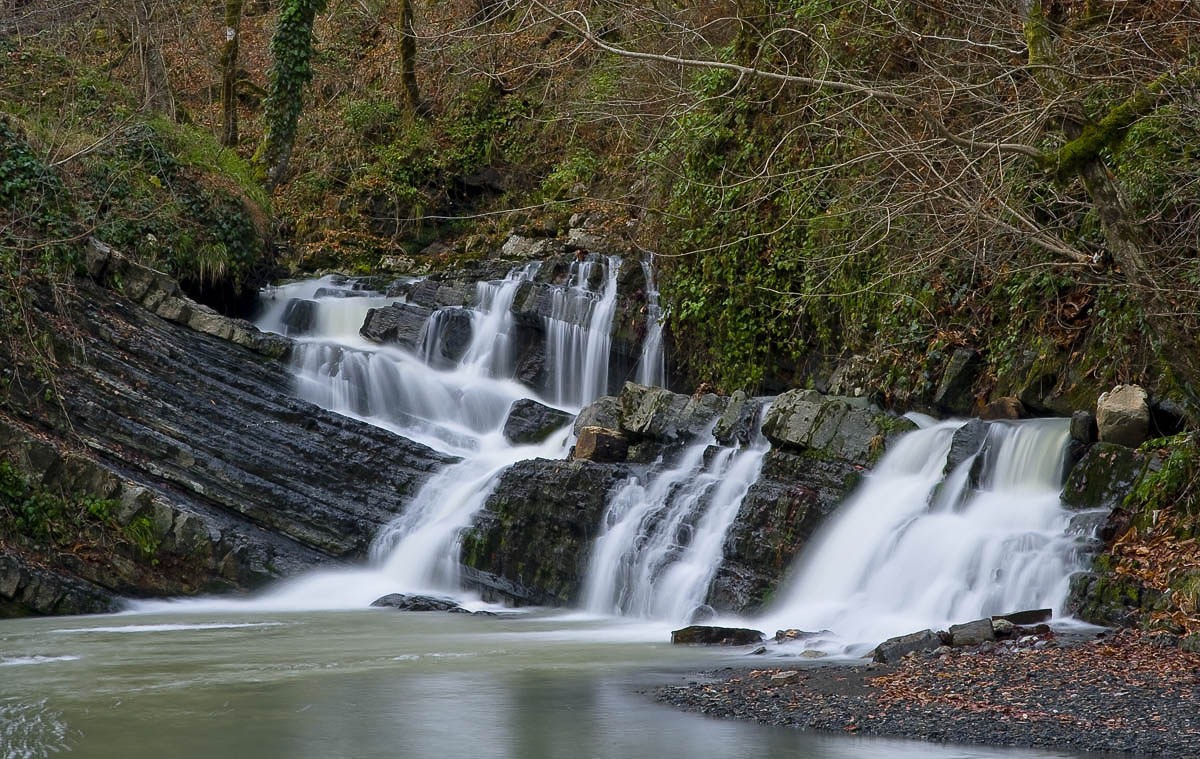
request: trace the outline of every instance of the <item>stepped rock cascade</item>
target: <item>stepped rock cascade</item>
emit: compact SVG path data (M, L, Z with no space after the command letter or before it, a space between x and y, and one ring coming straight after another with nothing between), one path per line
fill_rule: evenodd
M664 314L660 305L660 295L654 280L652 258L648 258L641 261L646 282L647 316L647 329L637 370L636 381L640 385L666 387L666 376L663 331Z
M269 608L355 608L391 591L460 592L459 537L488 498L505 468L527 458L563 458L571 435L568 427L537 445L511 445L501 433L510 409L519 399L539 400L533 391L513 379L516 361L513 345L517 327L511 307L518 288L538 274L538 261L513 269L504 280L477 283L473 308L455 306L411 311L424 321L407 343L381 345L364 338L369 311L408 305L405 297L388 297L332 277L267 290L260 328L291 335L297 340L292 359L298 394L323 407L375 424L462 459L442 469L414 494L400 516L385 527L371 544L369 568L312 573L284 583L258 603ZM573 262L568 284L553 289L553 311L547 318L547 367L556 381L557 404L573 411L606 390L607 356L620 258ZM469 320L469 339L461 326L464 318ZM601 292L592 289L599 279Z
M782 627L832 630L847 652L857 653L889 637L925 628L945 629L948 625L1027 608L1053 608L1057 611L1065 599L1070 575L1082 568L1082 556L1059 498L1069 431L1067 419L991 423L981 448L946 472L948 454L962 421L938 422L922 418L923 428L905 436L889 451L859 489L819 531L797 563L792 579L763 618Z
M757 423L750 446L716 446L712 431L715 422L690 445L675 464L666 469L654 468L645 476L632 478L613 495L605 517L605 532L597 539L588 570L584 601L589 611L656 618L677 622L689 622L698 612L709 611L705 604L710 585L723 558L724 541L747 492L760 473L763 459L770 447Z
M617 303L618 277L622 261L618 255L597 261L590 260L573 262L570 267L567 286L554 291L551 312L546 319L547 346L546 350L550 373L548 395L553 404L577 409L607 392L611 326ZM591 282L601 279L605 285L599 295L592 289Z

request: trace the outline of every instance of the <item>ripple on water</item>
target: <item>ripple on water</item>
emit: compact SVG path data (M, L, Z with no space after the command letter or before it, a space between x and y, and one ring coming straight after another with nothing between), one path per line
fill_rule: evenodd
M9 697L9 699L0 699L0 759L40 759L51 754L70 751L69 739L72 733L61 713L47 707L47 699L31 702Z

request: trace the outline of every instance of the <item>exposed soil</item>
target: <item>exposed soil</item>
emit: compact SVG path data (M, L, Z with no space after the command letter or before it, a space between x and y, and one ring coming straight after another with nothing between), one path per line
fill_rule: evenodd
M667 704L721 718L748 719L774 725L853 733L909 737L941 742L1041 747L1083 751L1124 752L1169 757L1200 757L1200 656L1159 644L1152 637L1133 632L1121 632L1070 644L1052 640L1038 648L986 644L981 650L958 650L935 657L912 657L893 665L830 665L801 667L788 679L771 678L790 668L726 670L710 673L708 681L660 688L655 696Z

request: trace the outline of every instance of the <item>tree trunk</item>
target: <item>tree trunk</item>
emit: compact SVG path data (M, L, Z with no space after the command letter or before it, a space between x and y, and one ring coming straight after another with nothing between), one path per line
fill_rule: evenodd
M405 104L410 112L415 113L419 106L420 98L415 69L416 63L416 40L413 28L413 13L412 0L400 0L399 11L401 36L400 47L400 74L403 96Z
M163 115L174 122L177 118L177 105L170 87L168 76L160 42L154 22L152 0L133 0L134 44L138 58L143 86L143 103L149 111Z
M225 0L225 26L224 33L225 39L220 61L222 73L222 102L224 119L221 143L227 147L235 147L238 142L238 117L236 91L240 28L243 0Z

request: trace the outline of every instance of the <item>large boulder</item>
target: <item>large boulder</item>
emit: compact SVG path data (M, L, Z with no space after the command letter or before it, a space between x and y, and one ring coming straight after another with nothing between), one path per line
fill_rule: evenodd
M955 431L947 458L945 470L947 474L972 457L979 461L977 454L981 453L986 443L990 427L989 423L978 419L972 419Z
M866 399L829 396L810 390L792 390L778 396L764 417L763 432L772 444L821 456L849 460L863 465L871 463L882 453L888 439L917 428L915 424L905 419L891 416L872 407Z
M529 399L521 399L512 403L503 430L503 435L513 445L525 445L541 443L556 431L566 426L571 420L571 414L549 407Z
M1120 507L1133 488L1146 464L1146 456L1132 449L1112 443L1101 442L1091 446L1080 461L1071 469L1062 493L1062 501L1071 509L1101 509L1112 510Z
M487 594L522 603L557 606L579 601L591 547L601 531L610 492L631 474L628 468L619 464L601 464L590 461L570 461L534 459L518 462L505 471L469 530L462 535L461 559L466 568L464 578Z
M595 426L610 429L618 429L620 422L620 410L617 396L603 396L582 409L577 416L574 425L574 432L578 435L583 427Z
M1146 391L1138 385L1119 385L1112 390L1100 396L1097 403L1097 423L1100 441L1132 447L1136 447L1146 440L1150 429L1151 414Z
M970 622L950 626L949 633L952 646L958 647L975 646L987 642L995 640L995 633L992 618L984 618Z
M431 317L432 309L408 303L396 303L386 307L369 310L360 331L361 336L373 342L400 346L410 350L415 350L419 347L425 322Z
M619 395L620 421L620 430L632 438L651 438L664 442L691 439L705 431L724 410L728 401L711 393L696 397L677 394L660 387L648 387L627 381Z
M671 643L677 645L726 645L733 646L750 645L760 643L765 639L762 631L746 628L732 628L697 625L693 625L671 632Z
M875 662L888 664L897 662L910 653L932 651L943 645L942 638L932 630L927 629L921 631L891 638L878 645L874 651L873 658Z

